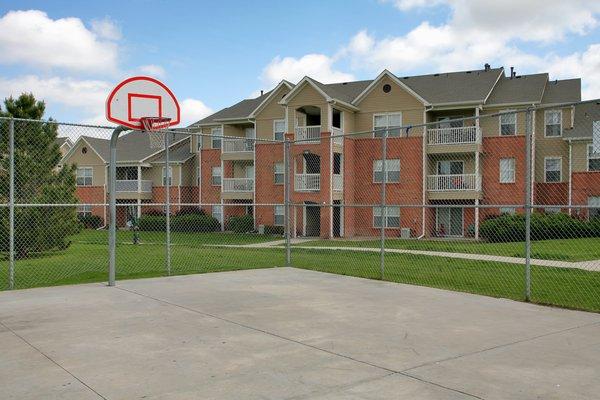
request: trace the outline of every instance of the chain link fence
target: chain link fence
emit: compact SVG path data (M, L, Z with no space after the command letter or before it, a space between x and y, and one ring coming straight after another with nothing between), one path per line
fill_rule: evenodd
M514 110L495 109L433 110L421 115L422 123L407 125L397 113L373 114L373 128L361 132L344 113L334 109L329 117L303 116L290 133L266 134L251 123L170 131L166 148L152 150L145 132L123 132L117 146L115 191L115 269L117 281L122 279L286 266L595 311L600 308L600 103L593 101ZM0 120L1 171L2 249L0 284L3 290L109 280L109 187L110 139L114 128L5 118Z

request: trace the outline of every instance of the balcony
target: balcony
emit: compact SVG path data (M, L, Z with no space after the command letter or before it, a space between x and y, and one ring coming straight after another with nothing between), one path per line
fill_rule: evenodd
M296 127L295 132L295 140L300 140L304 143L319 143L321 136L321 125L315 126L300 126Z
M295 190L301 192L311 192L320 190L320 174L316 174L312 173L313 174L295 174Z
M481 176L474 174L453 174L449 175L429 175L427 178L427 189L429 192L429 199L472 199L480 197L481 187Z
M222 144L222 159L227 160L252 160L254 157L254 140L240 137L241 138L224 138Z
M467 126L463 127L452 127L428 129L427 135L428 153L468 152L479 151L481 143L481 131L479 127L475 126Z
M340 174L333 174L333 190L336 191L342 191L343 189L343 176Z
M222 182L222 197L228 199L253 199L254 183L254 178L224 178Z
M126 199L137 198L138 196L142 198L150 198L152 194L152 189L153 185L151 180L116 180L115 191L118 199Z

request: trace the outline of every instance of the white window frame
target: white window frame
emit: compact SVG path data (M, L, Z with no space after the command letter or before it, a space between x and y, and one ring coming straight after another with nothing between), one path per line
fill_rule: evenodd
M78 167L76 171L76 186L86 187L93 186L93 168L91 167ZM88 172L89 170L89 175L85 173L81 176L80 175L80 171L82 172ZM83 179L83 183L81 185L78 181L80 178ZM89 183L87 183L88 178L89 179Z
M173 167L171 166L169 166L169 186L172 186L173 182ZM162 174L161 176L162 186L166 186L166 180L165 171L165 167L162 167Z
M87 204L77 205L77 213L78 217L87 217L92 215L92 205Z
M274 184L277 185L284 185L285 181L285 170L284 163L282 162L276 162L273 167L274 177ZM281 182L277 182L277 176L281 174ZM280 166L280 171L278 171L278 166Z
M514 207L500 207L499 209L500 215L515 215L516 213L516 208Z
M196 151L199 152L202 150L203 146L203 136L197 136L196 139Z
M375 130L384 128L388 130L392 127L392 129L401 128L402 126L403 117L402 112L389 112L387 113L379 113L373 114L372 120L373 134L373 138L379 138L383 137L383 133L381 133L381 136L377 136ZM397 125L389 125L389 117L395 115L400 115L400 125L396 126ZM375 125L375 121L376 117L381 117L386 116L386 125L377 127ZM401 137L401 132L398 133L398 135L390 135L388 131L387 137Z
M222 127L214 127L212 128L211 129L211 148L214 149L221 149L222 147L222 140L223 132ZM215 143L216 142L220 143L219 144L216 148ZM217 137L214 136L219 136Z
M222 167L220 166L214 166L212 167L211 168L211 185L214 186L221 186L223 178L222 177ZM219 178L219 182L217 183L215 183L215 178ZM219 170L219 174L215 174L215 170Z
M216 218L222 225L223 219L223 205L213 205L211 208L211 214L213 218Z
M600 169L596 170L590 170L590 160L600 160L600 153L593 153L593 144L588 144L587 147L587 171L589 172L593 172L600 171Z
M401 164L400 159L386 159L386 173L385 182L386 184L391 183L399 183L401 179L400 175L401 171ZM383 172L383 160L373 160L373 171L372 175L373 183L381 183L383 182L376 179L376 172ZM398 175L398 180L393 180L395 181L390 180L389 174L397 171ZM397 170L391 168L396 168L397 164ZM378 170L378 164L380 165Z
M546 183L558 183L562 182L562 157L553 156L549 156L544 158L544 182ZM558 181L551 181L549 182L547 179L547 172L549 172L547 168L547 161L549 160L559 160L559 174L560 176Z
M285 136L286 126L285 119L277 119L273 121L273 137L275 141L283 141L285 140ZM282 132L278 132L276 129L276 125L280 122L283 126L283 130ZM281 139L277 139L277 133L281 133L282 134L282 138Z
M552 110L546 110L544 113L544 137L548 138L557 138L562 137L563 124L562 119L562 109L556 109ZM551 113L559 113L560 118L559 119L559 135L557 135L547 136L548 116Z
M499 183L501 183L506 184L515 183L516 173L516 160L517 159L508 157L506 158L501 158L499 161ZM508 161L509 163L509 167L507 171L510 175L508 180L503 180L503 170L502 165L503 161Z
M382 212L383 208L380 206L372 206L372 220L373 228L381 229L381 226L376 225L376 217L381 218L384 225L384 229L400 229L401 225L400 206L385 206L386 210L385 220L382 216ZM389 218L398 218L398 226L390 226ZM390 210L398 211L392 215L390 214Z
M284 226L285 224L285 210L284 205L275 205L273 211L274 215L273 220L273 225L276 226ZM277 223L277 218L280 217L281 219L281 224Z
M498 119L499 119L499 136L516 136L517 134L517 115L516 110L504 110L500 111L503 113L508 112L514 112L514 114L508 114L500 115ZM501 122L503 117L512 117L514 118L514 122L512 124L514 128L514 133L510 134L503 135L502 132L502 126L505 125L511 125L509 124Z

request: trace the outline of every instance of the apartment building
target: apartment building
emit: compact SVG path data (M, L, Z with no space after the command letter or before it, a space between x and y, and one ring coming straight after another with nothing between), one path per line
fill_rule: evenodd
M486 65L484 69L416 76L398 77L386 70L372 80L328 84L306 77L296 84L285 81L258 97L241 101L191 125L206 136L185 136L173 142L180 153L174 166L174 200L198 203L223 222L231 215L254 213L256 226L283 224L284 183L283 178L283 139L301 140L290 145L290 162L293 176L290 198L294 206L290 217L294 236L377 236L383 223L388 237L399 236L402 230L412 237L445 236L478 236L479 222L490 215L505 212L519 212L514 206L525 202L525 114L493 115L508 110L523 110L532 105L548 105L550 109L533 112L533 191L536 204L545 205L545 212L555 212L553 205L594 204L600 199L600 159L590 150L600 113L600 107L595 102L576 107L558 105L581 100L580 79L550 81L548 74L519 75ZM161 202L160 152L155 154L146 148L146 153L120 156L120 171L131 171L124 180L149 176L145 192L138 183L131 198L120 195L120 201L131 201L131 213L141 213L143 202ZM80 138L68 156L82 168L93 160L81 158L82 146L106 148L95 152L98 171L92 185L105 184L107 141L100 144L98 139ZM381 134L388 132L386 155L386 202L392 205L383 219L380 206L383 171ZM135 132L124 135L119 151L126 154L129 140L140 153L144 133ZM437 124L426 127L405 128L430 122ZM479 117L458 122L447 122L457 118ZM495 205L499 207L477 209L475 205ZM252 204L273 204L256 207ZM413 206L427 204L427 208Z

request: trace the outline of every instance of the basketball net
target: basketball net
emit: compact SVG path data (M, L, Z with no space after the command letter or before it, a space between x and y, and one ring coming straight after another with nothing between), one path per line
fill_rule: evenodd
M144 117L139 119L143 126L144 130L148 135L150 143L150 147L155 149L159 149L164 148L165 144L164 138L168 127L171 120L170 118L154 117Z

